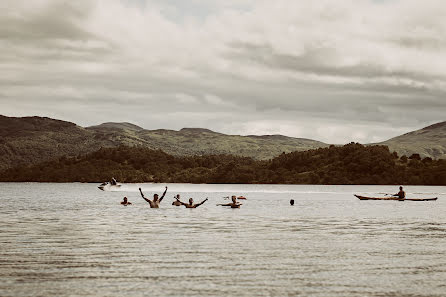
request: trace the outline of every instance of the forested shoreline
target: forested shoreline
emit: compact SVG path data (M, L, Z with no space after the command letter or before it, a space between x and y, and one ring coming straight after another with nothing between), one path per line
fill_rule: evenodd
M364 146L355 142L342 146L333 146L300 152L284 153L270 160L255 160L251 158L227 155L191 156L180 157L170 155L162 151L139 147L102 148L95 152L70 158L64 157L34 165L11 168L0 172L0 182L95 182L108 181L113 175L118 181L125 182L199 183L251 183L274 184L404 184L421 185L446 185L446 160L421 159L417 154L399 157L395 152L390 152L387 146Z

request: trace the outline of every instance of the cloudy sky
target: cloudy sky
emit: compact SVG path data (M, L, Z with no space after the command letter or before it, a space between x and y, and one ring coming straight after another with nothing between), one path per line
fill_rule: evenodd
M83 126L109 121L128 121L148 129L194 127L203 127L230 134L279 134L316 139L330 143L371 142L383 140L432 123L446 120L446 2L442 0L321 0L317 1L279 0L72 0L1 0L0 5L0 114L11 116L41 115L71 121Z

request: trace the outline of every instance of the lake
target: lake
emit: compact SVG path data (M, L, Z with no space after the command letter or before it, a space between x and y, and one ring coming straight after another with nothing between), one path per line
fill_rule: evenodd
M164 190L164 184L124 185L120 192L103 192L97 189L98 184L0 183L2 206L0 212L0 296L297 296L446 296L446 187L405 186L407 197L440 197L435 202L361 201L354 197L353 193L383 196L383 193L397 193L398 186L249 185L203 185L169 184L169 190L159 209L153 209L139 196L138 186L142 187L147 198ZM193 196L197 202L209 196L209 201L197 209L171 206L173 194L181 194L183 200ZM215 205L226 201L222 196L243 195L248 198L240 209L231 209ZM134 205L125 207L118 204L125 195ZM294 207L289 205L290 198L295 200Z

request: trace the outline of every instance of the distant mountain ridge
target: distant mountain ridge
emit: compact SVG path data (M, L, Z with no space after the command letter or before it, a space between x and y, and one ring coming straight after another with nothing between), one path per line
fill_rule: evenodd
M160 149L171 155L180 156L223 154L250 157L259 160L271 159L283 153L327 147L329 145L319 141L303 138L296 138L280 135L228 135L203 128L184 128L178 131L166 129L148 130L131 123L123 123L109 122L84 128L70 122L43 117L26 117L20 118L0 116L0 170L20 165L29 165L53 159L62 156L74 156L96 151L101 148L111 148L119 146L140 146L151 149ZM442 122L391 139L377 144L388 145L391 151L395 151L400 155L409 156L414 153L419 153L422 157L441 158L446 158L446 122Z
M133 146L141 146L152 149L160 149L172 155L183 156L221 154L228 154L251 157L255 159L270 159L284 152L303 151L310 149L329 146L327 144L313 140L288 137L279 135L253 136L228 135L201 128L184 128L179 131L165 129L147 130L130 123L120 123L110 122L84 128L73 123L44 117L26 117L20 118L0 116L0 169L22 165L29 165L63 156L74 156L95 151L102 147Z
M422 158L427 157L435 159L442 159L446 158L446 121L444 121L425 127L424 128L401 135L380 143L379 144L388 146L391 151L396 151L400 156L403 155L409 156L417 152Z
M87 127L90 129L126 129L136 131L144 130L143 128L131 123L125 122L107 122L99 125Z

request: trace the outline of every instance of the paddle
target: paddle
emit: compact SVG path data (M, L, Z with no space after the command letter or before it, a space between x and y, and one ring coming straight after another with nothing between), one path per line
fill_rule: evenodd
M403 201L406 199L404 198L400 198L399 196L388 194L383 194L387 196L394 197L395 199L396 200Z

